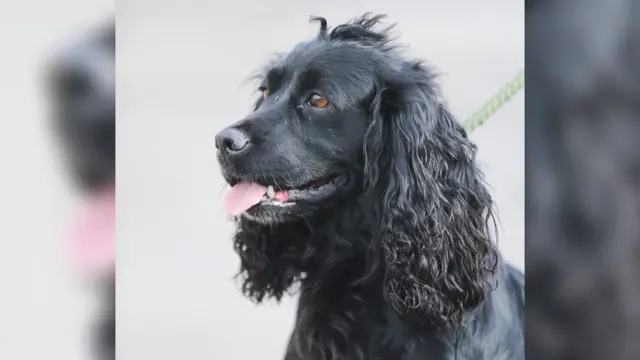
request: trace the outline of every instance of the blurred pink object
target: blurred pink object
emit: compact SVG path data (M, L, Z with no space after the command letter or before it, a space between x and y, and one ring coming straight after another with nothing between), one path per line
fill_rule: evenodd
M83 205L71 229L71 249L72 261L88 276L100 276L115 269L115 189L107 189L88 198Z

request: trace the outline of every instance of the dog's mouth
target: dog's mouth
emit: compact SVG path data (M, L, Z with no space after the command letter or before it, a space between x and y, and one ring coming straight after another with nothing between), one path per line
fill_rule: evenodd
M326 197L332 193L336 189L344 177L340 175L331 175L318 178L299 186L291 187L285 187L274 184L265 183L258 181L242 180L235 178L229 181L232 188L224 200L224 207L226 212L232 216L238 216L251 209L260 206L290 206L302 201L316 201Z

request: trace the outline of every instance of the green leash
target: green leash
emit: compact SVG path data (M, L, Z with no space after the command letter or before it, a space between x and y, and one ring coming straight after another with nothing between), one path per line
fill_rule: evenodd
M471 133L477 128L483 125L492 116L506 103L524 87L524 70L521 70L516 76L505 85L488 101L478 110L467 119L465 123L465 128L467 133Z

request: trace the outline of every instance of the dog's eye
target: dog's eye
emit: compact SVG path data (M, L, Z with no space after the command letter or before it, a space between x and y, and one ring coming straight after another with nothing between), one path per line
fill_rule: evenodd
M324 97L320 95L316 94L313 94L310 98L308 103L315 107L321 109L327 106L328 104L328 100Z

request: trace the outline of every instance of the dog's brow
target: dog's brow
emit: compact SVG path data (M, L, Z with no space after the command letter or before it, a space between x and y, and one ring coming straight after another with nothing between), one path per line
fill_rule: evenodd
M301 88L306 89L316 86L320 77L320 73L314 69L305 69L299 73L298 80L298 84Z
M266 79L270 87L274 88L275 87L281 82L285 74L285 69L282 67L275 67L273 68L272 68L267 72Z

